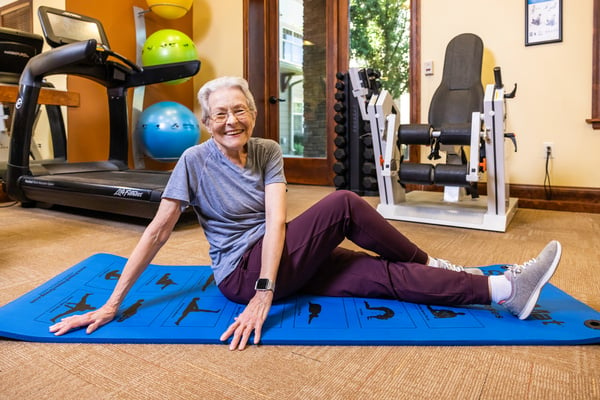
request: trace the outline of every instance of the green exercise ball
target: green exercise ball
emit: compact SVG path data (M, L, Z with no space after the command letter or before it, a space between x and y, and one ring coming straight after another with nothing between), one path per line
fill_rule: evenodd
M173 63L197 60L198 56L194 42L184 33L173 29L162 29L150 35L145 42L142 51L142 66L152 66ZM170 84L178 84L186 81L191 78L189 77L166 82Z

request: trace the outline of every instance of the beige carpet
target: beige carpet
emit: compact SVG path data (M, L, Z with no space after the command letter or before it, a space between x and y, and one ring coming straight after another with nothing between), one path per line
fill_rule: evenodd
M221 345L145 345L43 344L0 340L0 399L341 399L600 399L600 346L535 347L531 346L483 347L406 347L254 346L243 352L231 352ZM573 213L519 209L506 234L399 222L392 223L433 255L468 265L527 261L552 238L563 243L562 263L552 281L558 287L600 311L600 214ZM144 228L144 223L119 217L111 218L55 210L25 209L15 206L0 209L0 305L7 303L97 251L128 256ZM154 262L168 264L208 264L207 245L200 228L190 221L180 224ZM333 188L289 186L289 218L293 217Z

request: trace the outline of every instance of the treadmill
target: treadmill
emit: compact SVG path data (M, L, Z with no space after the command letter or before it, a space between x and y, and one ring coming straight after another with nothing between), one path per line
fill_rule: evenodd
M156 212L171 172L128 169L128 134L127 89L193 76L200 70L199 60L159 65L143 68L111 50L102 24L97 19L48 7L40 6L38 12L46 40L53 48L31 58L24 69L19 81L19 93L12 123L12 131L6 177L6 187L8 195L26 207L58 205L151 219ZM44 77L55 74L71 74L86 78L106 87L109 110L110 142L108 160L94 162L29 164L29 151L37 102Z
M36 55L41 53L44 40L43 36L6 27L0 27L0 84L18 87L20 77L28 61ZM47 104L45 108L48 120L54 160L62 161L66 160L66 136L62 112L60 106ZM3 108L0 113L0 118L11 120L14 111L14 104L0 104ZM30 154L33 163L41 162L35 143L32 143ZM0 159L0 180L4 181L6 172L7 158ZM55 87L49 82L42 82L42 87L51 88ZM0 124L0 128L6 128L5 124ZM10 130L7 130L8 134L7 139L10 135ZM39 115L36 111L36 120Z

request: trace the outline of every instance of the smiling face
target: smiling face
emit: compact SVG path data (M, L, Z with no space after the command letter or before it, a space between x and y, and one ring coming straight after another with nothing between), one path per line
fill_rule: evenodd
M247 100L243 93L239 88L220 88L211 93L208 99L208 105L210 112L209 117L206 121L206 126L209 132L213 137L219 148L227 155L231 155L236 153L245 152L245 146L251 137L255 124L256 112L249 109Z

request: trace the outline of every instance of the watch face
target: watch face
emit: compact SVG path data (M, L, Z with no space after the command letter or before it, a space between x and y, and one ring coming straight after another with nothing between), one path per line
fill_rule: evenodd
M265 278L262 278L257 280L255 287L256 290L270 290L271 288L271 282L270 280Z

